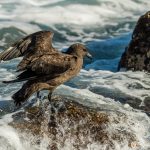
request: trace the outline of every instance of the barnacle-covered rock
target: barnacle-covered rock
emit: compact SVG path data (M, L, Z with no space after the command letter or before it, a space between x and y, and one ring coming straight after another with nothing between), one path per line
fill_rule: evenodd
M138 139L132 130L126 130L123 124L127 122L128 118L125 114L119 112L114 115L112 111L108 112L103 110L99 110L98 108L94 108L87 106L85 106L69 99L62 97L55 97L51 103L47 102L43 102L43 105L30 107L26 107L23 111L16 112L13 116L13 121L9 124L16 128L19 132L31 134L31 135L36 137L32 142L40 145L42 139L46 137L48 141L48 148L53 150L58 149L62 149L66 147L68 143L70 143L69 148L77 150L80 149L88 149L92 145L98 146L94 148L98 149L100 145L106 147L106 149L116 149L115 142L122 144L126 141L129 148L134 147L139 147Z
M132 35L132 38L128 46L129 47L126 47L125 51L122 55L121 59L118 66L118 70L120 70L122 68L126 68L127 70L140 71L146 71L150 72L150 11L148 11L148 12L140 17L136 25Z

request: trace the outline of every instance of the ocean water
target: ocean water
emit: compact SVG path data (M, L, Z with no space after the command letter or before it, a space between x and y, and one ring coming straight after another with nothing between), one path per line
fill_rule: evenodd
M133 148L140 150L150 150L150 118L148 117L150 114L150 109L145 110L145 99L150 97L150 74L143 72L138 72L126 71L117 72L117 66L122 53L130 41L131 35L137 20L140 16L149 10L150 6L150 1L146 0L65 0L4 0L0 0L0 52L18 39L28 34L41 30L51 30L54 32L53 45L58 49L63 51L72 44L78 42L84 43L89 49L94 58L92 62L86 60L83 68L78 76L58 88L55 92L60 95L71 97L77 100L79 99L82 104L96 106L102 108L107 112L112 111L112 118L116 116L115 112L120 112L126 114L128 117L128 124L124 124L125 129L130 128L134 133L136 135L139 142L140 148ZM21 139L20 134L13 128L8 125L8 123L11 119L10 111L14 107L11 100L11 95L21 87L22 83L7 85L0 83L0 113L1 117L0 122L0 150L25 150L29 149L34 150L46 150L45 146L38 147L30 143L33 140ZM7 80L15 78L15 69L17 64L21 58L18 58L11 61L3 62L0 63L0 81ZM97 144L92 143L87 149L92 150L106 150L106 145L101 146ZM126 142L121 145L115 142L115 150L128 150L129 148ZM68 142L62 149L67 150L71 150L71 143ZM133 121L137 125L133 126ZM111 126L108 130L112 130Z

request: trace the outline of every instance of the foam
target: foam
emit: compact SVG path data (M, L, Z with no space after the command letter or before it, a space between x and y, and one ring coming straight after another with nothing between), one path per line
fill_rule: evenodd
M125 103L123 105L119 98L130 99L135 105L137 98L144 107L144 97L150 97L149 91L150 87L150 75L143 72L111 72L116 71L119 58L127 43L128 45L130 33L116 38L111 37L118 35L123 31L131 31L131 22L135 22L139 16L149 9L150 3L146 0L141 1L126 0L122 1L118 0L105 0L93 1L93 5L88 4L91 2L83 3L79 1L74 2L70 2L63 0L55 0L51 1L47 0L40 2L37 0L1 0L0 5L0 17L1 21L0 28L3 33L3 28L9 28L14 27L28 34L43 29L51 29L59 33L58 39L62 36L66 41L59 41L58 46L66 48L71 43L75 41L80 41L85 42L90 41L87 45L91 50L91 52L94 56L95 60L90 64L86 65L84 69L81 70L80 74L65 85L60 86L55 92L60 95L66 96L83 104L93 107L97 107L102 111L107 112L112 120L118 117L118 113L127 115L127 121L117 125L115 124L110 125L108 129L110 133L116 128L120 130L122 126L126 130L132 130L140 144L142 150L146 150L150 147L149 143L150 131L149 133L150 120L147 115ZM25 150L27 149L36 150L40 149L45 150L49 140L45 137L41 143L40 148L31 144L36 137L28 135L28 133L24 135L8 125L8 122L12 121L11 115L6 116L0 120L0 135L1 137L0 142L6 143L2 149L10 148L11 149L21 149ZM10 62L4 62L0 64L0 81L13 79L15 76L14 67L18 61L15 60ZM11 96L21 85L20 83L7 85L0 83L0 101L8 100L7 106L10 105ZM113 141L115 145L115 149L118 150L122 149L125 150L129 149L128 144L124 141L121 146L117 142ZM88 145L88 149L99 149L100 145L102 149L106 149L107 145L101 145L100 144L94 142ZM74 141L73 139L69 139L64 143L65 147L60 149L70 150ZM107 31L112 27L118 26L114 29L115 33L114 35L112 31ZM103 37L108 40L99 40L101 36L101 32ZM1 46L7 44L5 41L1 41ZM10 108L6 107L6 112ZM41 25L47 26L42 28ZM60 1L61 5L57 5ZM123 27L120 23L124 23Z
M27 34L30 34L37 31L42 30L36 25L31 24L24 22L18 22L13 20L11 21L2 21L0 25L0 29L5 28L11 28L9 27L19 28L17 29L23 31ZM6 18L6 16L4 16L2 17Z
M0 3L1 8L0 11L0 15L1 23L0 27L1 29L5 28L14 27L28 34L41 30L46 29L52 30L56 33L55 38L63 40L62 44L60 41L57 43L58 47L64 47L64 41L68 45L75 41L80 42L94 41L102 37L106 38L107 37L113 37L122 33L131 31L131 27L133 27L133 23L138 19L138 17L144 13L148 10L150 6L149 2L145 0L141 2L131 1L132 0L120 1L116 0L100 1L99 2L95 1L91 2L87 1L86 3L78 1L74 2L73 1L57 0L50 1L46 0L40 2L36 0L29 0L27 1L23 0L19 1L15 0L11 1L7 0L6 1L2 0ZM5 42L0 44L6 44Z
M147 74L143 72L134 72L130 71L126 72L119 72L115 73L108 71L96 70L98 71L94 70L90 69L92 70L81 72L81 76L84 76L84 78L78 78L78 82L76 84L80 83L82 86L82 84L86 85L92 89L92 88L98 91L98 89L105 89L107 92L107 89L113 92L114 91L118 91L118 93L123 93L126 95L130 95L131 97L135 97L141 99L142 101L145 97L150 96L149 92L150 86L149 82L150 80L149 74Z
M103 112L107 113L111 122L113 122L107 127L107 131L110 135L117 131L125 131L130 132L136 135L138 143L141 149L146 150L150 147L149 142L149 138L150 133L149 132L150 120L148 116L140 111L135 110L131 107L125 107L120 103L113 100L115 99L108 98L102 95L91 92L89 88L98 88L105 87L107 92L108 89L113 89L117 90L118 87L122 92L127 93L127 92L133 96L139 96L139 98L142 98L142 93L149 94L149 90L144 89L137 89L133 86L132 91L126 87L126 83L136 82L140 82L144 88L149 88L149 84L145 83L145 81L149 80L149 75L141 72L121 72L115 73L108 71L103 71L101 70L97 71L93 70L85 71L87 70L82 70L79 76L72 80L72 83L78 85L78 88L68 87L70 86L63 85L56 89L55 93L68 97L83 104L83 105L87 105L91 107L98 108ZM42 140L38 149L36 144L33 144L37 137L26 133L21 133L16 130L8 125L8 122L12 121L11 114L8 114L4 118L0 120L0 129L1 143L5 138L5 143L2 148L4 149L7 147L18 149L22 149L25 150L30 149L32 150L39 149L46 150L48 145L48 140L46 134ZM116 150L120 150L121 148L124 150L129 149L128 144L124 136L122 144L120 144L112 140ZM99 143L95 143L91 141L88 145L88 149L96 149L100 146L102 150L105 150L109 143L106 143L101 145ZM66 140L65 139L64 147L60 147L59 149L64 149L68 150L72 148L75 141L72 137ZM120 118L117 124L112 120L116 120L118 117ZM124 121L124 117L121 116L126 116L126 121ZM131 143L134 145L135 144L135 148L137 143ZM65 128L63 128L64 132L65 134ZM90 138L89 136L85 138ZM84 88L81 86L84 85ZM58 143L59 146L59 140ZM59 139L59 134L58 137Z
M7 9L1 9L0 12L1 15L0 18L11 19L18 21L27 22L33 21L38 22L49 25L54 24L62 23L67 24L84 25L90 25L97 24L102 26L108 24L117 24L120 18L125 19L129 18L129 17L133 19L136 18L137 20L137 14L143 13L145 11L150 7L150 3L145 0L139 3L131 0L121 1L116 0L116 1L111 0L107 1L99 1L99 5L88 5L88 3L83 5L82 2L80 5L80 3L65 5L65 0L64 2L64 6L60 6L46 7L36 7L53 3L58 2L60 1L56 0L58 1L53 1L51 2L46 0L39 3L39 2L34 0L30 1L25 1L23 0L20 2L13 0L16 4L16 8L11 10L13 12L8 14ZM4 0L3 2L2 0L1 8L5 4ZM6 1L7 5L10 1Z
M32 4L30 5L37 6L44 6L48 5L53 4L64 1L65 0L54 0L48 1L50 0L42 0L39 4L39 0L22 0L23 3Z
M90 100L92 103L91 107L95 107L100 108L101 112L105 112L109 117L109 121L112 123L107 126L106 130L109 134L110 137L115 133L127 132L133 133L133 135L137 135L136 136L138 143L137 143L132 143L134 148L134 144L135 144L135 150L137 144L139 145L141 149L146 150L150 147L149 140L149 135L150 135L149 131L150 121L149 117L145 114L139 111L128 108L124 108L120 103L116 102L113 101L113 99L109 99L104 97L103 96L92 93L86 89L80 89L72 88L63 85L57 89L57 91L60 95L62 94L67 97L70 96L74 97L74 101L75 100L86 105L88 105L88 103L87 99L91 99ZM2 139L0 141L2 141L3 137L6 141L3 145L4 150L7 147L18 149L20 148L24 150L30 149L33 150L37 149L36 150L40 149L42 150L46 150L48 145L50 141L46 135L41 140L40 138L41 143L38 147L34 141L35 141L39 138L28 133L21 133L16 130L8 125L7 123L11 121L12 121L11 115L9 114L4 117L4 118L0 120L0 135ZM129 144L126 140L125 137L122 137L123 142L119 144L116 140L112 140L113 145L114 143L114 148L117 150L124 149L122 150L130 149L128 145ZM72 136L67 139L65 139L63 147L59 147L59 149L66 150L73 149L73 145L75 141L75 140ZM92 142L87 145L88 150L93 149L97 150L101 146L101 150L105 150L109 143L106 142L103 144ZM60 137L60 143L63 138L62 135L57 135L58 140ZM83 137L83 141L90 137L86 136L88 137ZM65 128L60 129L63 130L65 135ZM115 123L115 120L120 121L117 123ZM67 91L64 94L63 91ZM59 141L57 141L58 143L58 147L59 145ZM65 126L67 129L67 124Z

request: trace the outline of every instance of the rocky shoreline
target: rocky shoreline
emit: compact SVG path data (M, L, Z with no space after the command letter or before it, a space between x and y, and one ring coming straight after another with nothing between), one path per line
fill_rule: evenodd
M127 126L123 126L128 122L128 117L125 113L109 111L105 111L92 108L83 105L77 102L67 99L63 97L56 96L53 100L51 104L45 99L43 104L39 106L26 106L23 110L16 113L12 115L13 121L8 124L17 129L21 133L27 133L37 137L32 142L39 144L41 143L40 139L42 139L46 136L49 141L47 147L53 150L65 148L66 144L69 140L73 149L87 149L89 145L96 143L98 145L105 146L109 150L115 149L116 145L115 144L116 142L122 145L126 143L128 148L140 148L140 144L138 138L132 129L133 124L128 124Z

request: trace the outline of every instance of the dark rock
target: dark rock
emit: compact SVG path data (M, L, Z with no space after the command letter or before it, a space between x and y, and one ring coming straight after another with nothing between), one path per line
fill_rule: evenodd
M146 97L144 100L144 102L145 106L150 108L150 97Z
M131 41L130 42L128 46L129 47L126 47L125 51L122 55L121 59L118 66L118 70L120 70L122 68L126 68L127 70L140 71L146 71L150 72L150 12L147 12L147 13L140 17L133 32Z
M141 110L142 108L150 117L150 97L148 95L146 98L145 96L144 102L144 106L141 106Z
M24 132L29 133L37 137L41 137L42 139L46 135L49 141L48 149L56 150L65 147L65 143L69 140L71 145L72 145L72 149L76 150L81 149L88 149L88 145L94 143L98 143L98 145L105 145L108 149L115 149L115 142L121 143L124 141L128 141L128 146L131 147L134 143L135 147L139 147L138 141L136 136L132 131L123 129L124 127L122 122L127 122L127 116L119 112L112 118L113 112L107 113L105 111L101 111L95 108L88 107L73 101L65 99L65 101L63 97L58 97L53 99L52 103L50 105L47 101L40 106L26 107L24 111L17 112L13 116L13 121L9 124L22 133ZM40 143L39 138L35 138L33 143ZM109 126L114 126L119 126L115 128L109 130Z

